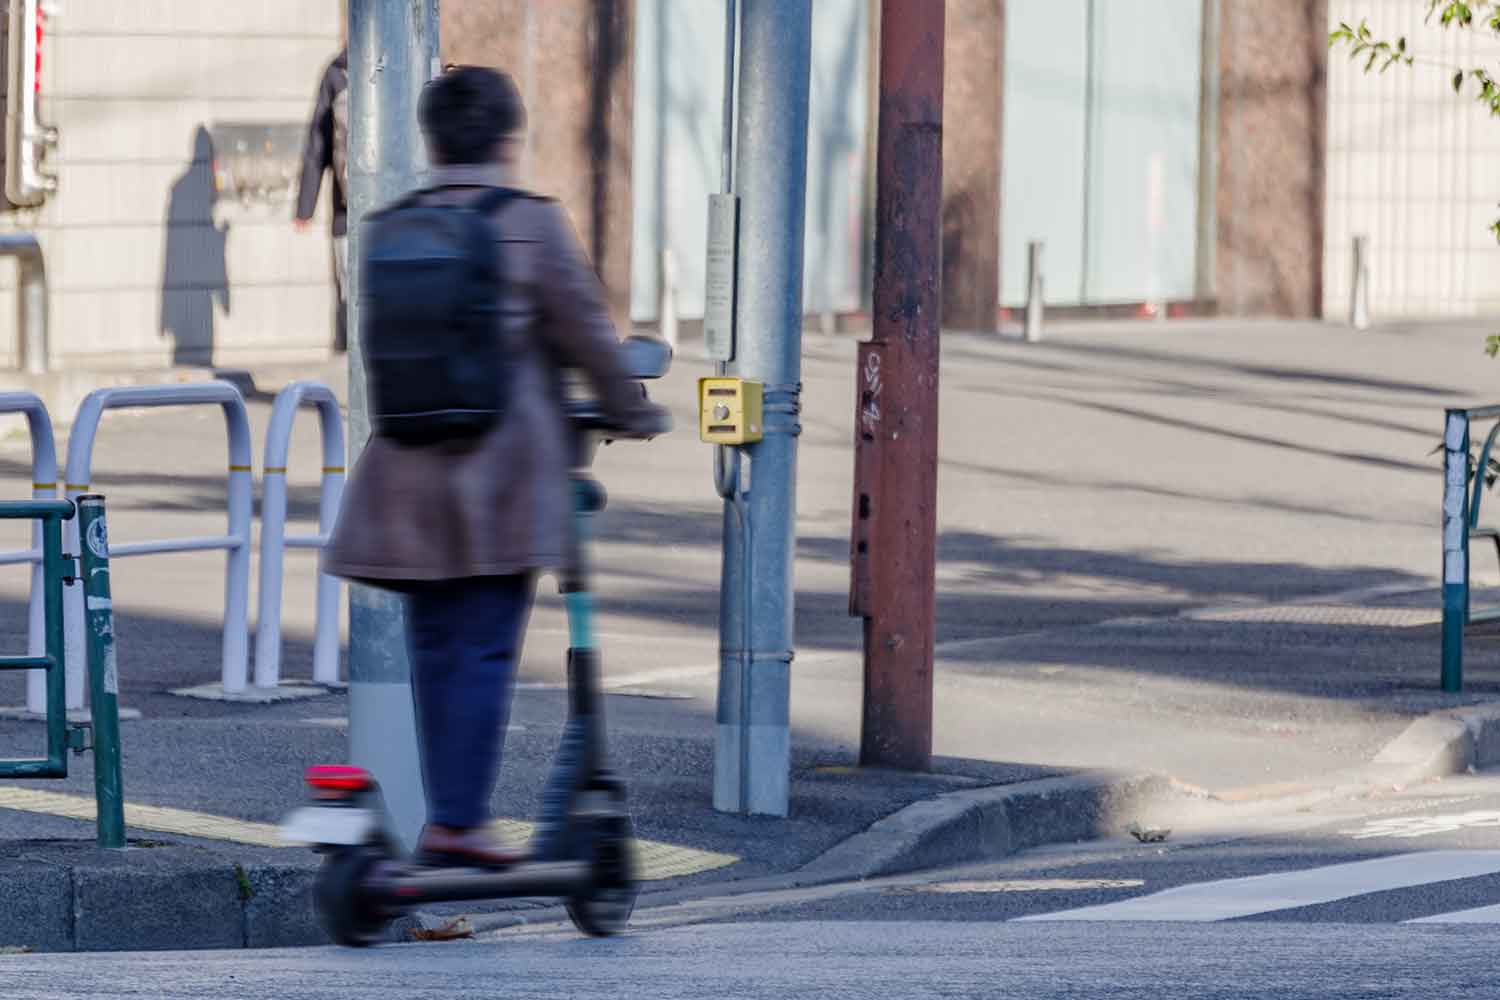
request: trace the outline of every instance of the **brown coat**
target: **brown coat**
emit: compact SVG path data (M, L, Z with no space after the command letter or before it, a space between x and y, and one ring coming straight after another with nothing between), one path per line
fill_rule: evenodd
M561 207L548 199L524 198L511 201L496 214L505 286L502 320L515 357L507 412L495 429L465 450L439 446L407 447L374 436L351 472L336 530L324 556L324 568L333 575L372 582L428 581L564 567L571 506L567 430L561 407L564 370L579 369L588 377L608 417L629 427L643 405L640 388L627 377L601 288ZM505 183L497 168L451 167L433 171L433 184L451 187L427 196L435 202L472 200L486 187Z

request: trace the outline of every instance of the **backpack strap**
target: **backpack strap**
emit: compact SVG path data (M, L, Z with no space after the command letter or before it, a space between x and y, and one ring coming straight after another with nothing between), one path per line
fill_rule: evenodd
M488 190L477 198L471 205L472 210L476 211L486 216L492 215L507 203L521 196L521 192L511 188L501 187Z

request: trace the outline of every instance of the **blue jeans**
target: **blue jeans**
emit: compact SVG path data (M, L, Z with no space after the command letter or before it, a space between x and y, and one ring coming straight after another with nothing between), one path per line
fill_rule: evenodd
M524 574L437 582L410 587L406 595L406 628L429 823L462 829L485 826L509 715L514 675L533 592L532 576Z

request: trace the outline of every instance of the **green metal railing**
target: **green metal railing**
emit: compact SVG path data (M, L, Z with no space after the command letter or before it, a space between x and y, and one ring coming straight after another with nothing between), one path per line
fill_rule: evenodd
M70 561L62 553L62 522L75 516L74 504L66 501L32 500L0 503L0 520L41 520L45 619L45 652L43 656L0 656L0 670L46 670L46 737L47 755L42 759L0 759L0 778L66 778L68 773L67 751L70 744L65 704L63 617L63 588L65 579L71 576Z
M60 779L68 777L68 751L94 750L98 844L115 849L125 845L118 710L118 677L114 648L107 531L103 496L85 495L76 502L39 500L0 502L0 520L41 520L45 632L44 656L0 656L0 670L43 669L46 673L46 758L33 759L0 759L0 779ZM75 560L62 552L62 523L76 515L80 520L81 555L77 563L85 594L88 633L87 652L91 714L89 726L69 727L66 709L64 664L63 587L74 575Z

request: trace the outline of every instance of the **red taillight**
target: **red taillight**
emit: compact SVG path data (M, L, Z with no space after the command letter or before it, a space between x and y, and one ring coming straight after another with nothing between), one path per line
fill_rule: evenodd
M42 68L45 12L38 8L36 22L36 44L34 89L36 93L40 95L42 88Z
M305 772L305 783L318 792L354 792L368 789L373 783L373 777L365 770L358 767L343 765L319 765L308 767Z

